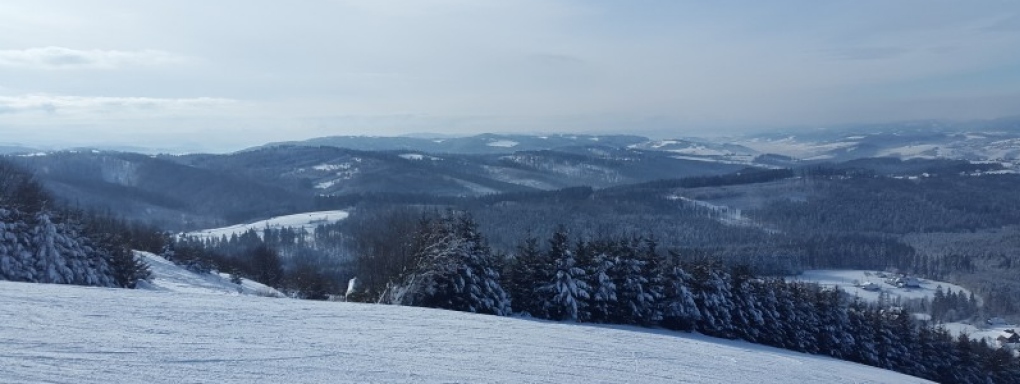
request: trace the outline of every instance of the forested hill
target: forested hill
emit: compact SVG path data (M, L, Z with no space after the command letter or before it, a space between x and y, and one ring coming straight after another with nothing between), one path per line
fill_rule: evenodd
M455 154L502 154L525 151L553 150L566 147L586 146L595 144L614 147L623 147L648 142L648 138L631 135L595 135L573 134L533 135L511 134L483 134L463 137L406 137L338 136L315 138L307 140L268 144L254 149L284 145L318 147L322 146L357 149L373 151L416 151L430 153Z
M267 148L224 155L151 156L127 153L95 151L60 152L10 158L36 174L40 182L61 199L86 208L107 211L130 219L152 222L169 229L200 229L310 210L317 196L347 196L404 193L443 197L466 197L493 194L551 190L579 186L604 187L658 179L731 173L747 166L676 158L664 153L587 146L578 150L520 152L507 155L430 154L417 152L380 152L327 147L284 146Z
M149 155L97 150L78 150L24 154L8 157L36 174L41 182L56 196L83 208L109 211L119 216L151 222L165 228L189 230L220 226L313 209L316 197L334 197L342 201L361 196L405 194L447 198L549 191L575 187L610 188L650 182L732 174L748 168L863 170L883 175L915 175L944 172L1016 172L1020 164L1020 131L1011 128L993 133L972 132L973 125L955 125L926 128L910 124L826 130L811 133L720 138L651 139L626 135L513 135L487 134L465 137L331 137L267 145L229 154Z

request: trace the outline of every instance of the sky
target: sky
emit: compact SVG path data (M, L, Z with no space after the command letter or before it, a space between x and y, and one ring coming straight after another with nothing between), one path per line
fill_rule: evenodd
M789 127L929 119L981 119L1020 115L1020 3L1013 0L697 1L669 0L305 0L294 2L271 0L6 0L0 3L0 143L34 146L122 145L228 151L269 142L335 135L396 135L425 132L450 134L568 132L646 134L680 136L746 132Z

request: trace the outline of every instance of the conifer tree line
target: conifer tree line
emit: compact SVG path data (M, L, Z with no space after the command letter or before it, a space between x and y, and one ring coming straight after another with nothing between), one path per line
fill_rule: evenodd
M963 291L943 290L941 286L937 286L929 307L933 320L945 322L953 322L973 317L973 315L979 312L980 307L974 293L967 294Z
M556 231L545 241L532 237L524 240L516 252L506 255L493 252L469 216L450 212L439 214L433 213L420 218L413 233L406 237L406 265L383 286L366 286L383 303L429 307L498 315L520 315L559 321L639 325L741 340L808 353L825 355L946 383L1001 383L1020 382L1020 360L1009 351L963 336L955 337L945 329L916 319L903 308L862 302L837 289L822 288L817 285L754 276L747 267L727 265L710 259L686 258L680 254L660 251L654 239L637 236L572 239L565 230ZM365 259L387 257L381 253L361 257Z
M45 283L134 288L138 282L149 278L150 273L147 265L136 257L131 250L159 247L152 241L161 237L156 230L142 226L130 225L109 216L72 209L54 202L52 198L31 175L4 159L0 159L0 280Z

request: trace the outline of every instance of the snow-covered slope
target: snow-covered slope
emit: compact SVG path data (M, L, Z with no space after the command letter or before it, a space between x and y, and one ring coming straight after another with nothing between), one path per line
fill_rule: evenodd
M308 212L297 214L276 217L268 219L245 224L240 224L221 228L209 229L186 233L185 236L200 238L219 238L223 236L229 237L234 234L240 235L250 230L255 230L261 236L263 230L267 228L278 229L289 227L293 229L303 229L310 232L318 225L332 223L348 218L348 211L336 210L334 211L326 211Z
M0 282L0 383L249 383L253 382L300 383L755 383L917 383L926 381L883 370L827 358L687 334L628 328L612 328L553 323L417 308L224 295L197 294L171 290L131 290Z
M1020 136L1015 132L990 132L986 131L970 132L943 132L939 131L921 132L891 132L854 133L842 134L775 137L733 138L729 141L762 153L774 153L805 160L822 160L843 161L871 157L894 157L904 159L956 159L960 160L1012 162L1020 159Z
M723 142L715 143L708 141L700 141L684 139L672 139L668 140L653 140L628 146L628 148L652 151L661 151L676 154L675 158L686 160L716 162L730 164L750 164L759 153L752 149L740 145Z
M164 258L154 254L146 252L135 251L136 255L148 264L152 273L152 279L148 282L139 282L139 289L166 292L198 294L266 295L283 296L283 294L272 288L251 280L242 278L240 285L231 282L229 275L224 273L204 274L197 274L174 264Z

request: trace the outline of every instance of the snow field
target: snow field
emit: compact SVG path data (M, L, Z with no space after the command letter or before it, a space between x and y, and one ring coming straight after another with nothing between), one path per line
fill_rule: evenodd
M923 383L920 379L857 364L746 343L673 332L621 326L588 326L419 308L364 304L307 301L257 296L270 288L245 279L239 288L224 275L192 273L150 253L136 253L151 265L154 279L137 290L5 282L0 280L0 383L242 383L261 382L304 383L692 383Z
M334 223L347 218L349 214L347 211L339 210L333 211L326 211L308 212L297 214L276 217L251 223L234 225L226 227L213 229L209 229L186 233L184 235L190 237L194 237L202 239L219 238L223 236L229 237L234 234L240 235L250 230L255 230L261 236L261 231L266 228L281 229L279 228L290 227L296 229L300 228L311 232L317 225L322 224Z
M240 383L263 382L310 383L729 383L918 383L927 381L870 367L739 342L722 341L700 336L631 328L580 326L419 308L252 297L0 282L0 383Z
M690 383L920 383L926 381L875 368L741 342L715 339L703 336L631 327L589 326L480 315L411 307L307 301L238 295L226 275L196 275L152 254L138 253L151 264L155 280L144 289L131 290L0 282L0 377L0 383L46 382L51 383L239 383L262 382L313 383ZM245 280L242 285L245 295L266 288L260 284Z
M487 143L486 145L492 147L497 147L508 148L517 146L519 143L515 141L509 140L495 140L497 141L492 141Z
M1004 330L1020 328L1016 325L985 325L977 326L960 322L944 323L944 327L955 335L963 334L967 334L969 338L976 340L981 339L985 339L991 345L996 345L996 339Z
M885 278L879 277L878 272L859 270L807 270L803 274L789 278L789 280L817 283L824 286L838 287L852 296L856 296L867 302L877 302L881 293L887 294L890 299L900 298L905 299L920 299L926 297L930 300L934 295L938 286L942 287L943 292L950 290L954 292L962 291L969 295L970 291L956 285L944 282L920 279L920 288L899 288L884 282ZM869 281L880 285L880 291L869 291L855 286L855 283L864 283Z

